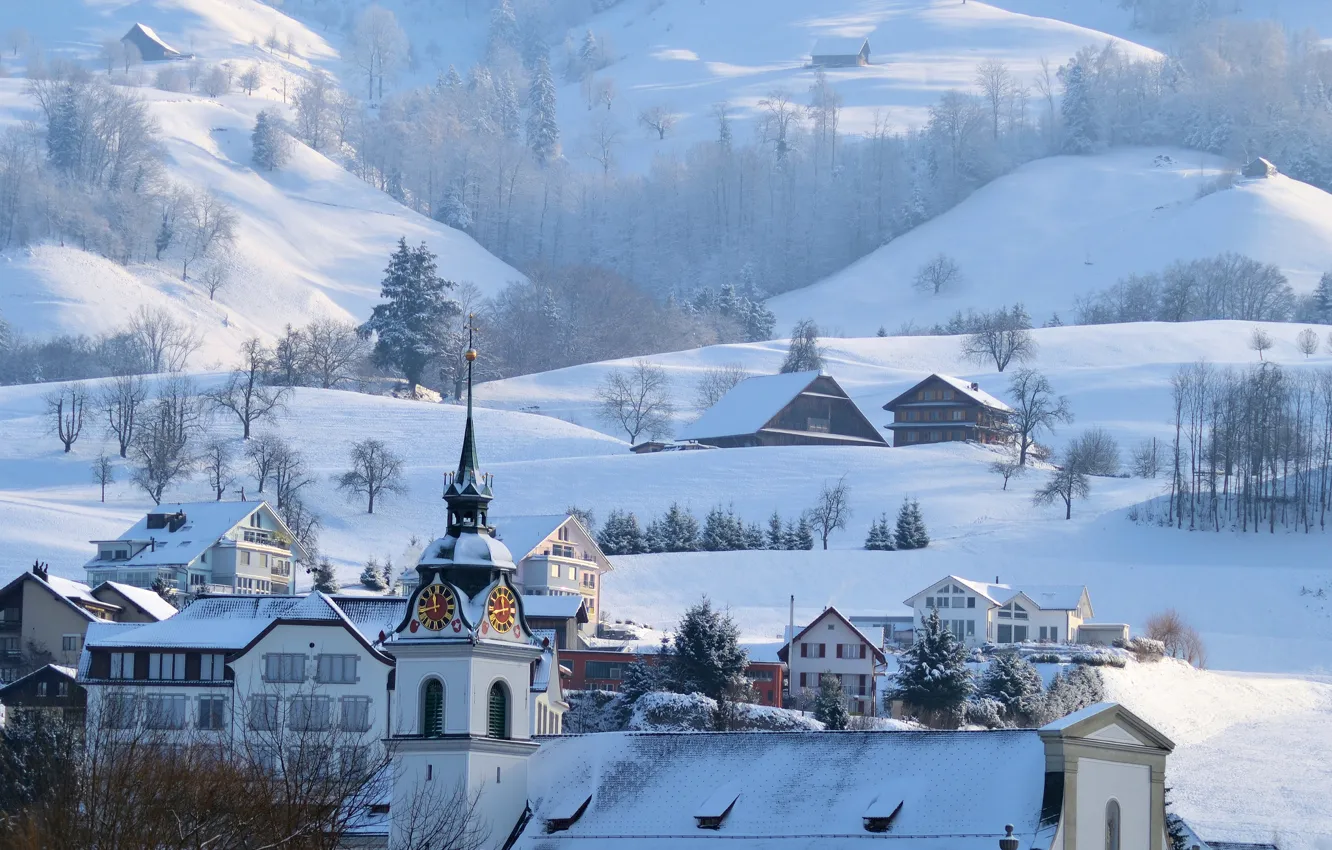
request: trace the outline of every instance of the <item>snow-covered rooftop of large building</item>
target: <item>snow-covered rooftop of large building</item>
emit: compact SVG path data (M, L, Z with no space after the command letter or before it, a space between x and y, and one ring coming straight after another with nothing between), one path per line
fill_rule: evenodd
M908 850L994 850L1009 823L1027 847L1054 827L1041 825L1042 794L1045 783L1045 747L1034 729L983 732L603 733L547 741L532 759L529 790L535 816L515 846L519 848L605 848L629 841L642 850L672 850L722 842L729 848L808 848L836 846L854 835ZM591 801L567 830L546 835L543 824L568 795ZM700 830L696 815L723 788L735 799L716 831ZM888 835L866 833L863 818L898 808Z
M1001 400L980 388L975 383L952 376L936 373L936 376L979 403L1003 411L1013 411L1011 407Z
M508 547L515 561L521 560L534 550L542 541L567 519L567 515L557 514L497 517L492 515L488 521L496 530L500 540Z
M698 419L681 430L677 439L686 440L732 436L756 432L821 374L817 371L750 377L736 385Z
M119 568L127 567L175 565L189 562L264 504L264 501L219 501L211 502L164 504L153 509L114 540L146 542L152 539L155 543L127 560L112 562L89 560L88 567L113 565ZM183 512L186 521L173 531L170 526L148 529L148 516L159 514L170 515Z

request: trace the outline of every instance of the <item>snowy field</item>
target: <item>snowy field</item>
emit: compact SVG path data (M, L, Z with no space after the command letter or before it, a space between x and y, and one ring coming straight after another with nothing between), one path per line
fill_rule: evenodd
M1197 198L1198 190L1234 165L1211 156L1177 149L1130 148L1090 157L1057 157L1035 161L989 184L951 210L914 229L817 284L770 299L779 330L789 329L797 319L812 317L828 332L850 336L872 335L881 326L891 332L908 321L927 327L965 309L989 309L1021 302L1038 325L1057 311L1065 321L1071 320L1076 297L1105 289L1128 275L1161 272L1173 261L1205 258L1231 251L1280 267L1298 294L1312 291L1322 273L1332 269L1332 194L1286 177L1242 182L1232 188ZM919 268L942 252L960 267L962 281L937 297L916 291L911 284ZM1170 157L1170 165L1157 165L1159 156Z

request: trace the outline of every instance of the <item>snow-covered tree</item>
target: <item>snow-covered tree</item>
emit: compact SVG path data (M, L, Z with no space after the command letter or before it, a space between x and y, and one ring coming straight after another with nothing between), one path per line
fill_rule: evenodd
M1067 66L1060 68L1059 73L1064 89L1061 105L1061 115L1064 131L1063 152L1073 154L1087 154L1094 150L1098 141L1093 95L1086 70L1080 61L1075 60Z
M1316 321L1323 324L1332 324L1332 272L1326 272L1321 277L1313 294L1313 302Z
M372 557L367 560L359 577L359 581L366 589L381 592L387 590L387 584L385 583L383 569L376 558Z
M519 50L522 46L522 36L511 0L498 0L492 11L488 39L488 55L493 59L504 49Z
M545 165L560 156L560 135L556 112L556 91L547 58L543 56L538 62L531 80L528 97L527 144L538 164Z
M659 537L658 544L661 548L651 550L674 552L696 551L699 547L699 525L697 520L689 510L673 502L664 517L654 523L658 525L657 533Z
M606 555L620 555L637 554L647 551L645 540L636 515L632 512L612 510L607 517L597 536L598 545Z
M723 696L727 689L740 679L747 663L747 653L739 644L739 629L728 613L713 608L709 599L704 597L700 602L690 607L682 617L673 640L671 660L673 678L678 689L685 693L698 692L715 699Z
M436 272L435 256L424 243L414 250L401 238L388 266L381 287L381 297L386 301L374 307L371 318L360 328L363 335L376 334L374 357L379 364L398 368L408 381L410 391L415 392L429 361L445 352L447 321L461 311L458 303L447 296L454 284L439 277Z
M945 626L936 609L931 609L914 644L902 654L898 670L890 692L892 697L921 712L928 723L957 726L964 703L975 689L971 671L966 665L967 653L959 639Z
M787 548L801 550L812 550L814 546L814 528L810 518L807 514L802 513L797 522L794 535L793 545Z
M474 220L471 208L467 202L464 187L455 184L449 187L441 204L436 216L439 221L450 227L465 231L471 228Z
M765 540L766 548L770 550L781 550L787 548L782 519L778 512L775 510L769 519Z
M251 137L253 151L252 155L253 161L258 167L270 171L280 168L289 161L291 150L290 140L284 120L269 110L263 110L258 113Z
M337 593L339 589L333 564L328 557L323 556L316 561L315 565L310 571L314 590L329 594Z
M925 548L930 542L918 501L905 498L897 516L894 534L894 542L897 549L905 550Z
M995 700L1003 705L1006 717L1012 722L1026 721L1038 710L1042 688L1042 679L1034 666L1017 652L1005 652L997 655L987 667L981 679L979 692L983 696Z
M885 513L872 523L863 548L874 551L895 551L897 547L894 531Z
M844 730L848 727L850 719L840 678L836 675L824 672L819 679L819 687L814 706L814 718L823 723L826 729L831 731Z
M1064 673L1056 674L1047 688L1034 722L1043 725L1059 719L1105 699L1104 682L1099 671L1092 666L1076 665Z
M824 364L823 357L823 349L819 342L819 328L812 319L803 319L796 324L792 331L787 355L780 369L780 373L790 373L821 370Z

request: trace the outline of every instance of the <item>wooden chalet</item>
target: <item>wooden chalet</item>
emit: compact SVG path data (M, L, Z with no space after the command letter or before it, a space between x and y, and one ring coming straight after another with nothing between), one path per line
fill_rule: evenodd
M186 58L182 53L169 45L150 27L141 23L135 23L131 28L122 38L122 42L135 48L138 52L140 58L145 62L175 60Z
M748 378L735 386L699 419L683 429L678 439L724 448L764 446L823 445L887 446L887 442L833 378L815 371Z
M985 443L1001 443L1009 441L1008 419L1013 410L1007 404L980 389L977 383L946 375L933 374L883 406L884 410L894 413L894 421L885 427L893 433L893 445L898 447L931 443L958 441Z
M818 67L844 67L865 66L869 64L871 50L868 38L862 36L853 38L837 37L824 37L817 40L811 51L811 65Z

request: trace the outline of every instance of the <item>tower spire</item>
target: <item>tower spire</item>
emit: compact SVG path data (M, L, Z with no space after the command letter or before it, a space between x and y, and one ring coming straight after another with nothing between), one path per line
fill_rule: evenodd
M467 412L463 442L457 469L451 476L444 494L449 510L449 534L456 535L461 533L487 531L486 517L487 507L493 496L489 477L480 472L473 417L473 366L478 354L473 346L474 314L468 314L468 347L464 354L467 364Z

